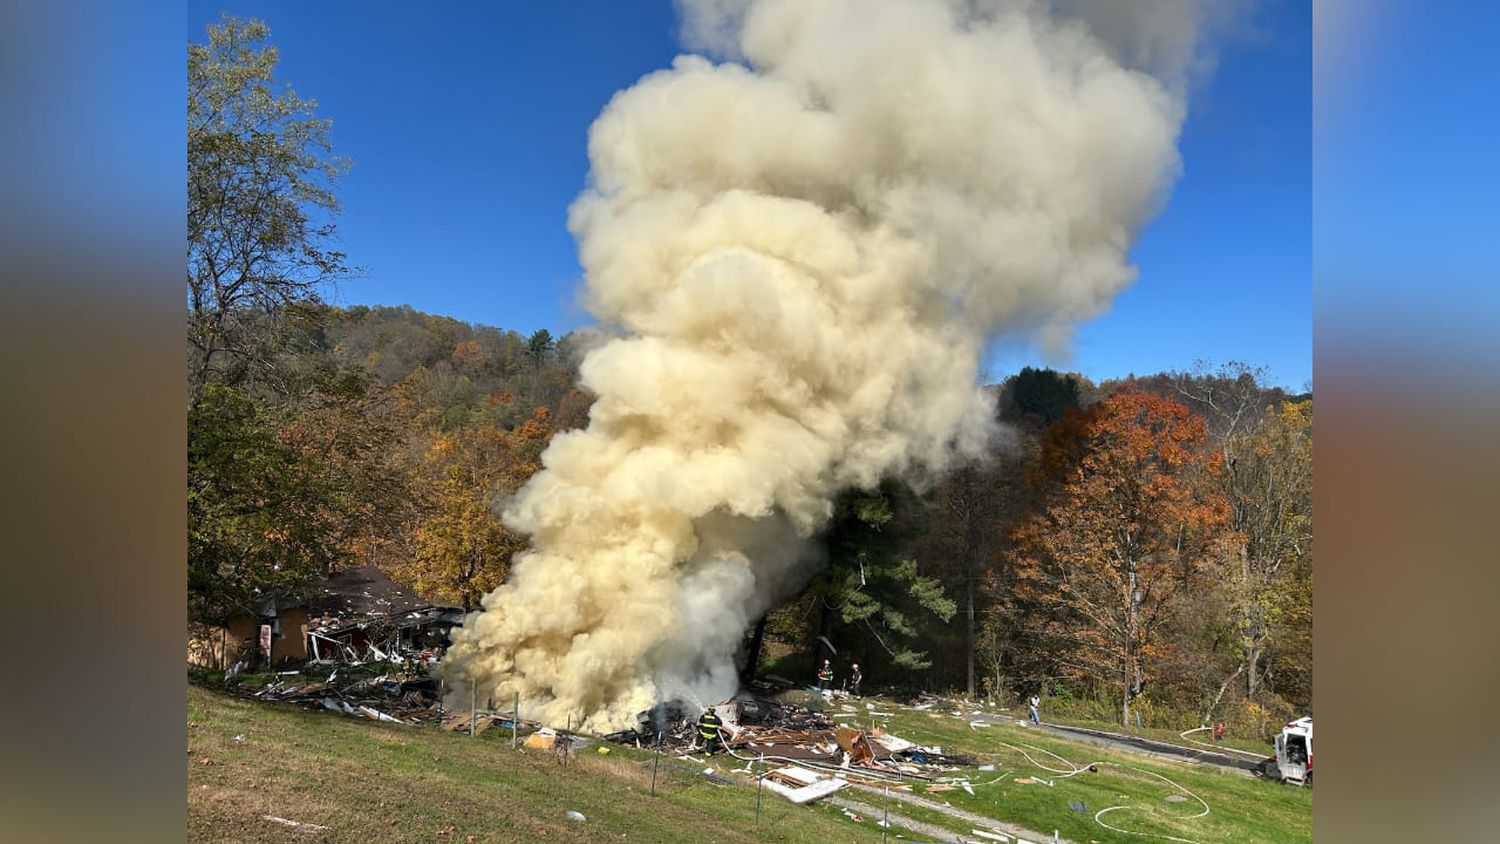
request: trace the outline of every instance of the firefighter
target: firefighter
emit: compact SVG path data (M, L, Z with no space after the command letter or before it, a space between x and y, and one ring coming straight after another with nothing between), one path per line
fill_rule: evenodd
M820 690L826 690L831 687L833 680L833 673L830 660L825 660L817 675Z
M858 663L854 663L851 668L850 689L851 693L855 696L859 696L862 679L862 673Z
M716 713L714 707L710 706L703 713L698 721L698 742L708 755L712 755L718 747L722 745L721 734L723 722Z

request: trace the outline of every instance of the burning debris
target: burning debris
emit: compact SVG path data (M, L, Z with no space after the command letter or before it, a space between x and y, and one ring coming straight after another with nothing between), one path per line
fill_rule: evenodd
M835 776L844 783L885 784L906 780L931 781L978 762L960 755L945 753L941 747L921 746L873 727L867 730L836 724L830 714L772 699L743 694L714 707L723 722L723 750L729 757L742 762L779 764L812 773L813 777ZM639 714L637 727L602 736L606 741L665 752L696 761L692 754L701 750L697 716L678 703L660 705ZM826 796L821 784L816 789L783 795L796 802ZM784 778L781 785L793 790L814 785L813 780L804 776L798 783Z

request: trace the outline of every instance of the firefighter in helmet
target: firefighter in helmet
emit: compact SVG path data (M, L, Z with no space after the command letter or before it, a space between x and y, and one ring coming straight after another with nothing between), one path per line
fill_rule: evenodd
M713 706L708 706L698 720L698 742L708 755L712 755L716 749L722 747L722 739L721 732L723 725L721 718L717 715Z

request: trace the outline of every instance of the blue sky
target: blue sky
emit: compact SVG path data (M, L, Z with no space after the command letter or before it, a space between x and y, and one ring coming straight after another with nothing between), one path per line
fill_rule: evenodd
M366 274L341 286L341 303L410 304L417 309L525 332L545 327L558 334L589 321L574 300L580 273L565 211L585 183L587 127L612 95L680 53L670 0L417 4L390 2L194 2L189 3L187 39L197 41L222 12L266 20L282 56L279 75L332 118L335 151L356 161L342 185L341 245ZM1268 367L1274 382L1296 389L1311 381L1311 15L1308 3L1265 0L1252 13L1252 25L1219 43L1217 70L1195 90L1180 146L1185 172L1165 210L1144 233L1132 254L1141 274L1108 314L1080 328L1071 359L1059 361L1002 341L988 357L988 373L997 380L1027 364L1073 369L1096 380L1237 359Z

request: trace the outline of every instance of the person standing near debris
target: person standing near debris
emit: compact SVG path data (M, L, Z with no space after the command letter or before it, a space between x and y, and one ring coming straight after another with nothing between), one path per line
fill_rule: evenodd
M1034 693L1029 700L1030 710L1030 719L1033 724L1040 725L1039 716L1039 697Z
M722 745L722 739L721 732L723 723L713 707L711 706L706 708L698 721L698 741L708 755L712 755L718 747Z
M825 660L817 675L820 690L826 690L831 687L833 680L833 673L830 660Z
M859 697L862 678L862 673L858 663L854 663L851 668L850 689L851 694Z

